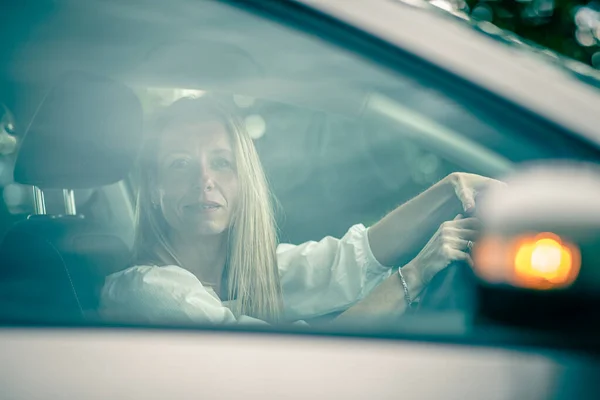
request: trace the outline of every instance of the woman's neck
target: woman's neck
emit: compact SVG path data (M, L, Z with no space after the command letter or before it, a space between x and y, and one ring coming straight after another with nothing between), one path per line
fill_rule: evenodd
M219 293L222 275L224 270L227 256L227 232L220 235L210 235L187 237L176 233L171 235L170 240L176 256L182 267L193 273L201 282L214 288L217 293Z

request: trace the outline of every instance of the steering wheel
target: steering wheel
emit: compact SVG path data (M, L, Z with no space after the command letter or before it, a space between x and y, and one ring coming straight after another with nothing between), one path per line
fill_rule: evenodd
M474 274L470 266L464 262L453 262L446 268L438 273L431 281L422 293L415 311L457 311L470 313L475 309L475 279Z

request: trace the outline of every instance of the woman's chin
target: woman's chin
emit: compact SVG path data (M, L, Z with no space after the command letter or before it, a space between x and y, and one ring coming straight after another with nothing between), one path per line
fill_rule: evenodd
M206 236L219 235L223 233L227 230L228 226L224 223L220 221L204 221L195 225L190 231L191 234L199 236Z

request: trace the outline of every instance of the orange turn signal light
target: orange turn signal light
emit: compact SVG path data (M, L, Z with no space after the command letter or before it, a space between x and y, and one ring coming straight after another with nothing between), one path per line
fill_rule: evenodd
M558 235L547 232L533 235L525 235L510 239L490 236L482 238L473 251L473 255L476 273L483 279L491 283L506 283L518 287L542 290L568 287L573 283L579 274L581 263L580 251L577 246L562 240Z

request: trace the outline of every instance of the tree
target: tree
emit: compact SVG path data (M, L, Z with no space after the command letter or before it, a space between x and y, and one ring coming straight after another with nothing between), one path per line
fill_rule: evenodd
M432 0L433 5L442 1L451 3L453 8L463 11L476 21L489 21L500 28L511 31L525 39L569 57L600 68L600 3L581 0L438 0Z

